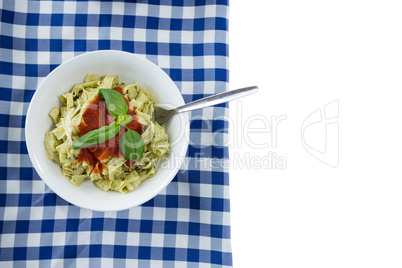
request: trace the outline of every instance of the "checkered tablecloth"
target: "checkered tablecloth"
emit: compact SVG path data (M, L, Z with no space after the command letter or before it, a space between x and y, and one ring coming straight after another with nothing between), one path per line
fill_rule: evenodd
M209 0L55 1L2 0L0 4L0 223L0 267L211 267L232 266L227 160L229 151L226 145L228 122L225 118L228 106L220 105L192 112L190 143L186 158L180 171L164 191L142 206L118 212L95 212L77 207L60 198L45 185L33 168L27 152L24 135L27 108L36 88L45 76L64 61L84 52L105 49L122 50L144 56L158 65L174 80L187 102L228 89L228 0Z

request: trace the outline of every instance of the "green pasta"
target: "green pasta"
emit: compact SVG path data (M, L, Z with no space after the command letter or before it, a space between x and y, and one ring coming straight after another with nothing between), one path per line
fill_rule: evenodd
M54 108L48 113L55 125L54 129L45 133L45 148L47 157L60 165L62 174L74 185L79 186L84 181L90 179L96 187L104 191L112 190L122 193L128 193L139 187L140 183L146 179L155 175L155 167L158 161L170 151L170 147L167 135L164 128L151 120L153 107L156 102L155 97L139 87L137 83L125 84L121 83L118 76L104 76L88 73L85 78L83 83L75 85L71 91L62 95L61 100L64 105L60 108ZM72 146L75 141L79 139L80 135L78 127L81 123L86 108L97 96L100 88L114 88L121 87L125 98L129 101L129 109L135 111L144 131L141 136L145 143L143 156L130 167L123 155L100 160L102 167L98 173L99 167L85 161L77 161L81 149L74 150Z

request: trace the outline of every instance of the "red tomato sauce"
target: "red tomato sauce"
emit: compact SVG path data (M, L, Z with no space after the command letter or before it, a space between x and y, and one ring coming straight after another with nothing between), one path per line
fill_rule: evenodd
M119 140L121 135L122 135L127 131L125 127L121 126L119 132L115 137L100 144L93 145L85 148L81 148L78 157L78 163L84 161L93 166L93 172L100 173L102 169L107 167L100 161L113 157L124 156L119 148ZM80 137L93 130L98 129L106 125L109 125L116 120L108 111L105 100L97 96L86 108L82 116L82 121L78 127ZM142 133L142 126L138 121L138 117L135 112L129 109L127 114L132 116L132 121L126 125L129 129L133 130L140 134ZM116 86L115 90L122 94L128 105L129 103L122 93L122 88ZM130 167L136 162L134 161L127 161L126 164Z

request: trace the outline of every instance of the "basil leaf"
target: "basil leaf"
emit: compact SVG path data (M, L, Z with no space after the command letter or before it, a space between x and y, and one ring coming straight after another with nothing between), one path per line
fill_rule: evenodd
M127 160L138 160L142 158L144 150L144 142L140 134L139 134L135 131L128 129L120 138L120 148L122 152Z
M98 129L89 132L82 136L76 141L73 143L72 147L74 150L90 146L95 144L99 144L116 136L120 129L120 126L114 121L108 126L104 126Z
M131 122L132 120L132 116L130 115L119 115L118 119L117 120L117 124L121 125L122 126L123 126Z
M107 89L101 88L99 91L98 95L100 98L104 98L109 112L114 118L118 119L119 115L126 115L128 111L128 106L125 99L124 98L119 92L111 89Z

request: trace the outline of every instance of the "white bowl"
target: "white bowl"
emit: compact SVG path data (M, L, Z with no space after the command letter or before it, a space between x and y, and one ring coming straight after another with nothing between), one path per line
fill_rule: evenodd
M179 114L172 117L165 125L171 146L171 152L158 165L155 176L147 179L137 189L130 193L124 194L111 191L104 192L95 187L90 180L86 180L78 187L70 183L68 179L62 175L60 166L45 156L44 140L45 132L49 131L55 127L47 114L53 107L61 107L60 95L71 90L72 86L77 83L82 83L85 75L89 72L101 75L118 75L123 83L137 82L143 88L155 96L157 101L162 104L170 105L175 107L183 105L184 101L177 87L167 74L157 66L145 58L129 53L118 51L96 51L83 54L66 61L50 73L39 86L32 99L27 113L25 135L29 155L36 170L44 182L58 195L67 201L80 207L98 211L117 211L140 205L154 197L168 185L177 173L187 151L189 132L188 118L186 114Z

